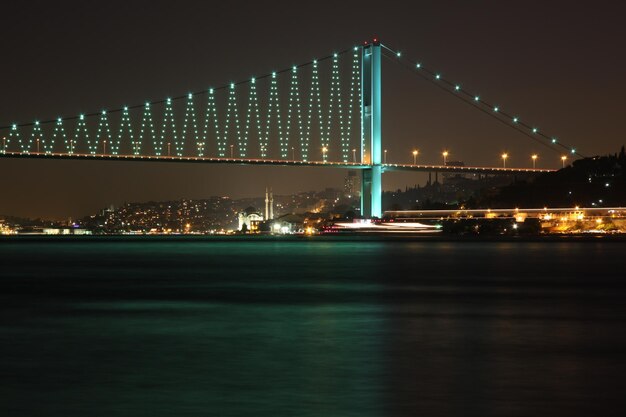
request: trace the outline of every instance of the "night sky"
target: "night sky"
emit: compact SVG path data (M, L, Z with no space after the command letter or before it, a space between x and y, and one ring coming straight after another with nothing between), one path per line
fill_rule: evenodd
M623 7L614 2L588 2L585 6L569 1L534 1L518 2L472 1L388 2L223 2L103 2L16 2L3 6L0 22L0 126L73 115L197 91L281 69L349 47L376 36L413 59L419 60L457 82L589 155L616 152L626 140L624 95L626 91L626 30ZM103 207L124 202L208 197L212 195L260 196L269 185L279 194L341 186L346 171L333 169L223 166L190 164L20 160L0 159L0 214L57 218L77 217L93 213ZM391 162L411 162L411 149L419 147L422 162L440 162L440 150L449 148L452 158L478 165L499 165L502 151L510 152L509 166L530 166L530 153L539 152L539 166L558 168L560 153L552 152L396 66L384 64L383 141ZM423 174L385 174L384 189L393 189L423 181Z

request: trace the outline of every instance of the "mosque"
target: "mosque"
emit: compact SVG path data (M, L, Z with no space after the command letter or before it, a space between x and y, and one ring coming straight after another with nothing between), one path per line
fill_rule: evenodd
M238 214L238 231L257 232L260 224L264 221L271 220L274 218L273 209L273 193L270 187L269 192L266 187L265 196L265 217L253 207L249 207Z

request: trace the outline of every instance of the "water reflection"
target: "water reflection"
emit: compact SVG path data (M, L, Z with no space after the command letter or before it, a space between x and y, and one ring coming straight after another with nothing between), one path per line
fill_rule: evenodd
M609 415L626 405L618 382L626 370L624 324L624 285L618 268L622 244L457 243L370 241L206 241L106 241L1 243L0 379L0 409L3 415L124 416L221 415L376 416ZM600 264L602 273L588 274Z

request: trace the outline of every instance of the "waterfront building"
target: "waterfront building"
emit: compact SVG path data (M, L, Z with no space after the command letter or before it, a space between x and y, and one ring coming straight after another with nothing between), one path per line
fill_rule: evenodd
M48 227L41 229L41 233L45 235L91 235L92 231L83 228L67 227Z
M0 235L8 235L15 234L17 233L15 229L8 224L3 220L0 220Z
M271 230L274 233L290 234L291 233L299 233L303 232L304 228L305 216L300 214L294 214L292 213L283 215L272 221L272 225Z
M258 231L260 223L264 220L262 215L253 207L248 207L242 212L238 213L238 230L240 231L244 230L244 224L245 226L245 230L249 232L254 232Z

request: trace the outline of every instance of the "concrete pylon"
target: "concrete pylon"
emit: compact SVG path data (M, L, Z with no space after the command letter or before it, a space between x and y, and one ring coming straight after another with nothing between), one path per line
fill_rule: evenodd
M381 97L381 44L376 38L373 42L362 47L362 78L361 82L362 96L362 134L361 161L370 167L362 169L361 194L361 215L367 218L382 217L382 151L381 108L382 104Z

